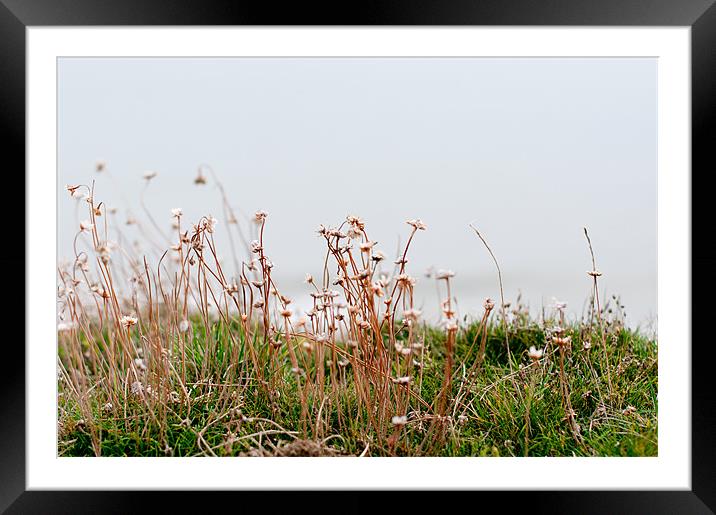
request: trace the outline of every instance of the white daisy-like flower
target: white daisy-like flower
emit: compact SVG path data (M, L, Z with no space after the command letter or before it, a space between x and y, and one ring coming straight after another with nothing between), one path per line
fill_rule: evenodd
M393 416L391 420L392 424L399 427L407 424L407 416L403 415L401 416Z
M173 217L180 218L183 214L183 212L182 208L174 208L170 210Z
M403 377L392 378L392 382L396 384L406 385L409 384L410 380L410 376L401 376Z
M80 231L84 232L88 232L92 230L94 228L94 224L90 221L89 220L85 220L80 222Z
M542 358L543 356L543 351L542 349L538 349L537 350L535 346L530 346L529 350L528 351L528 356L531 360L536 361Z
M189 330L190 324L188 320L187 319L183 319L179 324L179 331L183 333L187 332Z
M131 385L131 393L135 395L139 395L144 391L144 387L142 383L138 381L134 381Z
M126 315L121 317L120 322L123 325L128 328L132 326L137 324L139 318L127 315Z
M435 277L436 279L441 280L446 280L451 278L455 276L455 272L451 270L445 270L441 269L436 272Z
M254 217L254 221L259 224L263 223L267 217L268 215L267 211L259 210L255 212Z
M483 306L486 311L490 311L494 308L494 304L495 305L493 300L489 298L488 298L484 300Z
M157 176L157 172L155 171L148 171L150 170L143 172L143 178L147 181L149 182L152 179Z

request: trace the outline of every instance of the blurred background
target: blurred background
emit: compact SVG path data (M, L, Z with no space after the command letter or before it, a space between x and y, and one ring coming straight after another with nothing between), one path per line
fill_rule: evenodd
M454 270L453 291L460 315L481 314L484 297L499 299L498 277L490 256L468 224L475 223L500 261L507 300L514 302L519 293L535 314L557 301L567 302L571 317L581 316L591 288L591 261L583 227L588 227L601 276L602 295L619 295L630 326L655 330L657 306L657 60L649 58L168 58L63 58L58 60L58 260L70 259L81 213L75 212L80 202L69 197L64 184L95 184L95 199L117 209L115 218L128 240L144 239L137 226L123 224L129 216L147 221L149 211L161 231L171 231L171 208L182 207L185 226L208 213L221 220L215 236L228 266L232 268L220 193L215 179L205 167L206 184L194 184L200 164L210 166L244 225L258 208L269 212L264 243L280 290L300 302L307 300L306 272L320 278L326 247L315 231L319 224L337 226L351 213L365 219L368 234L391 261L409 233L408 218L421 218L429 227L416 235L409 254L408 273L418 278L416 298L428 317L437 320L439 299L435 282L423 274L429 268ZM149 182L142 177L147 171L157 173ZM152 223L143 224L160 241ZM106 163L97 173L97 161Z

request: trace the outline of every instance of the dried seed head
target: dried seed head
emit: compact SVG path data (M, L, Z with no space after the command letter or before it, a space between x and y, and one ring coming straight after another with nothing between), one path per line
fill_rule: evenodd
M602 272L598 270L589 270L591 271L587 271L587 273L588 275L596 278L602 275Z
M94 227L94 225L91 221L87 220L85 220L80 222L80 231L83 232L87 232L91 231Z
M197 176L194 180L194 184L199 185L206 184L206 178L203 174L202 172L202 168L200 167L197 172Z
M180 218L183 214L182 208L173 208L171 211L172 216L178 218Z
M187 319L183 319L179 324L179 331L183 333L187 332L189 330L190 324L188 320Z
M155 171L145 171L143 175L143 178L148 182L152 179L157 176L157 172Z
M489 298L488 298L484 300L483 306L486 311L490 311L494 308L494 304L495 305L493 300Z
M102 160L98 160L95 164L95 169L97 173L103 172L106 168L106 162Z

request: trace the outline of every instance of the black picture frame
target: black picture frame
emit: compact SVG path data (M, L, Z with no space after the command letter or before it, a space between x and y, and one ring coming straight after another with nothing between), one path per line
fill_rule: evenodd
M708 210L698 216L696 208L711 194L704 181L716 170L716 11L715 0L484 0L360 2L338 12L336 2L329 6L297 4L279 8L271 3L253 4L241 1L173 0L0 0L0 125L2 129L4 181L18 199L17 188L24 190L25 148L25 28L31 26L134 25L434 25L691 26L692 116L692 335L684 334L685 353L691 344L692 368L692 491L559 491L450 493L450 504L458 510L456 503L487 508L486 501L502 501L510 510L523 508L535 513L713 513L716 509L716 426L714 385L709 381L714 365L714 344L703 331L711 316L708 293L713 294L713 270L716 260ZM25 491L25 350L17 338L6 342L0 392L0 511L11 513L132 513L148 507L149 492ZM321 493L320 505L348 511L410 509L427 505L427 492L415 492L394 501L374 501L372 492ZM25 246L20 247L15 228L7 227L5 252L0 253L0 259L15 281L31 272L25 268ZM187 492L162 493L162 511L189 511L195 498ZM300 508L304 496L297 493L271 492L271 511ZM211 504L227 502L246 510L254 499L245 492L214 492ZM14 310L20 305L17 292L24 291L24 285L6 284L15 293L3 296ZM17 210L5 214L16 218Z

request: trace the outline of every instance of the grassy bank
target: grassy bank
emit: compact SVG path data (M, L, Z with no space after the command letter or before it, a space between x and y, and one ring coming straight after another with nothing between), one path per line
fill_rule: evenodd
M172 210L172 231L164 235L155 220L141 228L143 234L160 233L144 252L122 247L122 228L110 225L106 206L96 201L91 187L68 186L71 196L85 190L88 218L80 222L73 262L58 268L59 323L58 328L58 452L62 456L654 456L657 452L657 341L625 328L618 301L600 301L596 259L583 280L593 287L589 311L582 320L567 320L565 305L558 303L535 320L524 305L486 299L482 311L470 317L457 318L451 288L454 273L444 269L431 274L440 294L441 323L428 326L412 303L415 280L407 266L410 244L427 226L420 220L408 220L406 243L390 263L369 237L365 222L352 215L337 227L318 227L326 246L322 278L305 277L314 306L300 315L272 278L273 265L267 254L267 214L259 210L242 233L237 217L223 197L227 236L241 242L248 233L254 238L234 256L235 270L229 273L218 258L214 238L220 234L218 221L209 216L187 225L180 209ZM500 266L484 238L471 228L494 261L501 292Z

